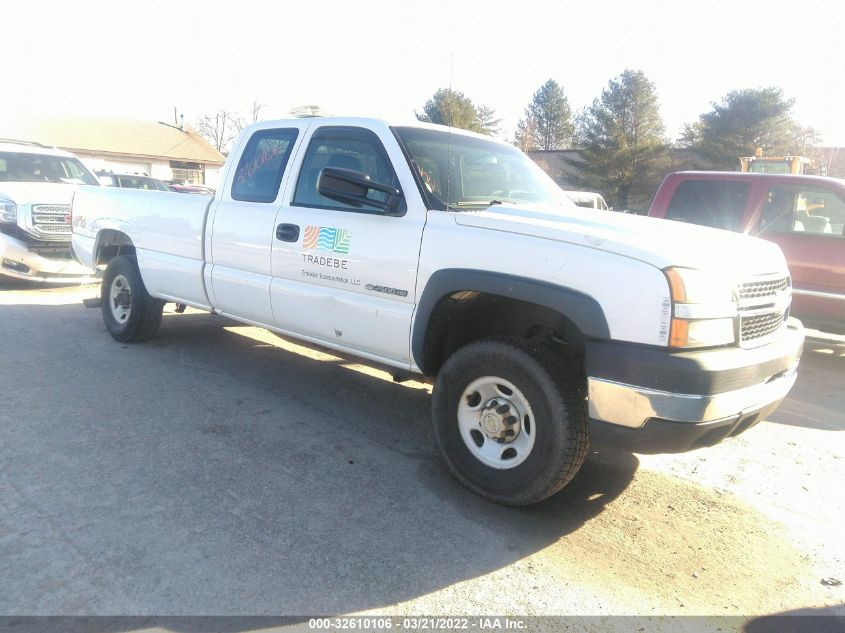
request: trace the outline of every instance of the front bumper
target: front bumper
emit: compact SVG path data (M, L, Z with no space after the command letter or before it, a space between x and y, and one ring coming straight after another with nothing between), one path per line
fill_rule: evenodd
M793 386L797 377L796 369L803 349L804 332L799 321L791 319L785 335L777 341L753 350L733 348L680 352L607 342L590 343L587 350L589 413L592 422L594 439L599 443L610 443L639 452L679 452L715 443L749 428L773 412Z
M30 251L26 243L7 234L0 234L0 275L37 282L62 283L95 281L94 272L72 259L52 259L34 252Z

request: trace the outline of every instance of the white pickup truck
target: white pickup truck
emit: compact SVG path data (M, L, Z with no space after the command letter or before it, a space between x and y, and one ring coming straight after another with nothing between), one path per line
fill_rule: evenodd
M0 275L39 282L54 282L85 281L94 271L85 268L73 259L71 249L70 203L74 192L80 185L98 185L97 180L73 154L34 143L0 140Z
M111 335L120 342L143 341L157 333L164 302L184 303L389 366L397 376L417 374L434 379L432 410L435 439L451 471L469 488L498 503L521 505L541 501L567 484L585 460L591 436L641 452L681 451L713 444L747 429L774 410L793 385L804 338L800 323L789 318L790 276L782 254L775 244L721 230L579 208L526 156L511 146L474 133L417 123L400 127L369 119L317 118L258 123L243 130L229 158L215 197L105 189L79 190L72 205L73 249L83 264L102 269L102 316Z

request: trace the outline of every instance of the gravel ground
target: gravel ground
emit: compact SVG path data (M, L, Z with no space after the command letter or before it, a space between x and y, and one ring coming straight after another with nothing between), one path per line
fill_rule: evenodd
M565 491L535 507L509 510L480 500L453 481L436 455L428 425L429 388L419 383L394 384L383 372L283 339L271 333L190 310L185 315L166 314L159 339L146 345L123 346L106 335L98 311L82 308L80 298L96 294L96 288L38 288L4 282L0 296L0 614L312 614L316 613L566 615L694 615L741 618L793 612L845 615L845 587L824 585L823 579L845 580L845 531L842 526L845 473L845 338L810 333L796 388L777 413L738 438L684 455L645 456L593 450L582 471Z

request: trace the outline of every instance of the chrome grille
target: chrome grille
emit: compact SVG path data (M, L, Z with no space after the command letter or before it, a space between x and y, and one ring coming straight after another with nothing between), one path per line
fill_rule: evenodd
M38 232L42 233L55 234L70 234L69 225L59 224L35 224L35 228Z
M784 323L786 319L786 313L769 313L760 315L741 318L741 341L749 341L765 337L778 331Z
M38 213L33 215L33 219L35 223L42 224L60 224L65 222L64 215L54 215L48 214Z
M47 235L71 235L70 211L70 207L65 205L34 205L32 209L32 218L33 228L36 232Z
M739 285L737 290L739 302L739 322L740 344L745 347L752 347L764 344L784 327L788 317L791 300L791 286L789 276L785 277L772 277L750 280Z
M740 284L738 291L740 299L749 300L771 297L775 297L785 290L789 285L789 278L782 278L782 279L763 281L749 282Z

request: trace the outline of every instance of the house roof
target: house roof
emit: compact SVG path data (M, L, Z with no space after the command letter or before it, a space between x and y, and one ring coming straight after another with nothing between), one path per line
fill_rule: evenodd
M183 129L165 123L140 120L93 118L52 118L27 121L0 121L0 137L39 142L76 152L112 154L161 158L210 164L223 164L225 157L194 130L187 126Z

